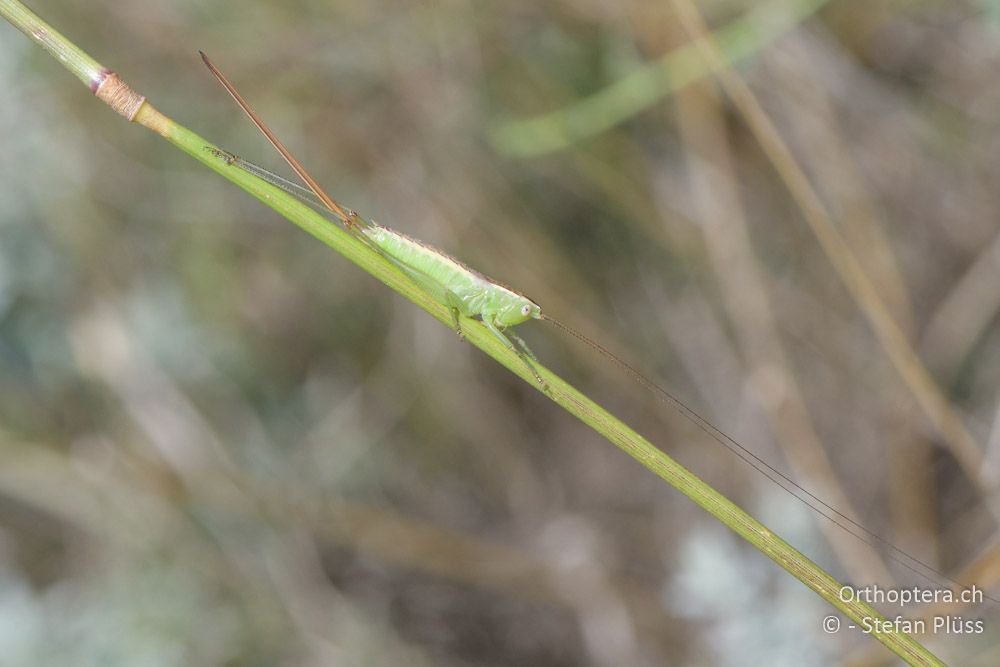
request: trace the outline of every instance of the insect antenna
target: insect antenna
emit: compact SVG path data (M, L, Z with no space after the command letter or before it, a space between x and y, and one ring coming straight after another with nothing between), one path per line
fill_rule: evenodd
M597 342L542 312L540 319L549 322L602 355L651 392L662 402L671 406L713 439L759 473L773 482L794 498L857 539L873 547L882 545L889 550L887 557L928 582L939 584L943 581L964 589L965 585L906 552L821 499L736 440L671 393L642 374L633 366ZM984 598L1000 605L1000 600L984 594Z

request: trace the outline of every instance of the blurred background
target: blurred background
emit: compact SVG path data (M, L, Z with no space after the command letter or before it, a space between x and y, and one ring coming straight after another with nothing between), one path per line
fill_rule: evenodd
M824 635L820 620L833 609L678 493L436 322L262 205L144 129L125 123L19 32L2 23L0 33L0 622L0 665L898 665L880 645L855 631ZM678 2L588 0L573 2L192 2L61 3L32 0L33 9L176 120L241 156L287 172L205 68L196 51L205 50L334 196L368 216L440 247L535 299L545 311L611 348L798 482L893 543L950 576L992 587L1000 573L996 536L1000 455L1000 6L995 2L798 0ZM837 576L858 585L936 586L838 529L744 464L605 360L543 322L518 329L541 359ZM985 622L984 634L924 636L927 647L953 665L998 665L998 607L989 603L947 611ZM700 11L725 62L726 93L692 41ZM844 261L875 287L868 295L844 287ZM839 231L847 244L825 248L808 222ZM882 607L912 618L941 608Z

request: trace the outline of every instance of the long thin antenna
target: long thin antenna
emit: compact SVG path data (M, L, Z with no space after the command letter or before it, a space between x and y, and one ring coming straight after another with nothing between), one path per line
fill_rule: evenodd
M198 51L205 64L212 73L222 84L251 120L280 154L295 172L327 208L339 216L349 227L353 227L355 223L352 216L348 215L322 188L270 129L222 73L210 60L204 52Z
M926 580L936 583L935 577L962 588L966 586L906 552L821 499L723 431L671 393L646 377L631 365L593 340L544 313L540 317L590 347L612 362L643 386L654 393L658 399L676 409L686 418L748 465L783 489L793 497L856 538L872 546L877 542L890 550L888 557L908 570ZM1000 600L984 595L985 598L1000 604ZM910 563L918 564L922 571ZM808 499L797 494L803 493ZM834 515L827 514L824 509Z
M877 542L890 550L888 557L913 573L929 581L935 581L926 572L959 587L966 586L906 552L829 504L754 453L675 396L648 378L622 359L596 342L548 315L541 314L541 319L549 322L607 358L664 402L678 410L682 415L752 468L776 484L796 499L856 538L872 546ZM349 214L330 197L270 129L234 87L204 53L199 51L204 63L258 128L319 200L350 227L356 226L355 215ZM226 155L248 171L300 197L299 186L239 158ZM984 597L1000 605L1000 600L984 595ZM910 563L918 564L922 571Z

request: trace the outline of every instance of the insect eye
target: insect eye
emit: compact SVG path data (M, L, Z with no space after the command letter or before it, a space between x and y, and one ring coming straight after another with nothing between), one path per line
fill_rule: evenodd
M531 311L531 308L529 304L526 304L522 306L521 311L521 315L525 316L529 315Z

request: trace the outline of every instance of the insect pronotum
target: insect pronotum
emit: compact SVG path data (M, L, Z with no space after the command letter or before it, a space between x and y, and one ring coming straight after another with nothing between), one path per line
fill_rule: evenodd
M458 315L478 317L489 331L520 357L543 388L547 386L529 359L538 361L525 343L509 329L530 319L540 319L551 323L604 356L664 402L673 407L717 442L796 499L855 538L872 546L882 546L888 550L888 557L922 578L937 584L946 583L962 587L962 584L896 546L818 497L763 459L622 359L596 342L546 314L530 299L486 277L439 250L388 227L364 220L352 210L342 207L324 191L203 52L199 52L206 65L258 128L308 187L308 189L230 153L207 147L217 157L262 179L309 203L323 206L339 218L349 230L358 235L411 278L417 286L451 310L454 329L462 336Z

